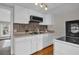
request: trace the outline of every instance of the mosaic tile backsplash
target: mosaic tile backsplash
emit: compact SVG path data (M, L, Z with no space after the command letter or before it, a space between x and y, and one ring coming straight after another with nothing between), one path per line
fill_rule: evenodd
M38 28L40 30L38 31L43 31L47 30L47 25L39 25L39 23L34 23L24 24L14 23L14 30L16 30L16 32L20 32L31 31L37 31Z

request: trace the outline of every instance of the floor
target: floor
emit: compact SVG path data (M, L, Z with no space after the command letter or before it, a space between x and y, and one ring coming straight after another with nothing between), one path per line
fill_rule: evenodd
M0 49L0 55L10 55L10 47L8 47Z

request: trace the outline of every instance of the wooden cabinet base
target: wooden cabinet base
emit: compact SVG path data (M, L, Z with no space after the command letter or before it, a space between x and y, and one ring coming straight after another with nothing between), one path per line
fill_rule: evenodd
M53 44L43 49L32 54L33 55L53 55Z

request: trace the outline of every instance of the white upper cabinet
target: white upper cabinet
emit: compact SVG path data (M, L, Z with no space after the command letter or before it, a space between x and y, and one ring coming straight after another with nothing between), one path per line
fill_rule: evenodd
M14 10L15 14L14 19L14 23L22 23L25 24L23 23L27 24L29 21L28 14L28 10L26 8L19 6L15 6L15 12Z
M52 16L48 14L49 15L46 15L47 26L48 25L53 25L52 22L53 24Z
M28 24L30 20L30 15L38 16L39 17L43 17L43 22L40 23L40 25L53 25L52 22L53 24L52 18L50 14L43 14L39 12L29 9L19 6L15 6L15 10L14 13L15 11L14 16L15 14L14 19L14 23L19 23Z
M29 9L19 6L15 6L15 14L14 23L21 23L25 24L23 23L28 24L30 20L30 15L39 16L37 17L42 17L42 14L33 10Z
M7 9L0 8L0 22L10 22L10 19L11 11Z
M43 23L39 23L42 25L53 25L52 16L49 14L44 14L43 17Z

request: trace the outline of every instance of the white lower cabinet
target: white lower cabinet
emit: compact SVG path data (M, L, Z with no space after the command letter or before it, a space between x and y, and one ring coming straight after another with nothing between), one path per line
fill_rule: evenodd
M53 44L53 38L52 34L47 34L49 33L45 34L42 34L38 35L37 44L37 49L38 51L52 44Z
M26 43L25 42L26 48L25 47L26 51L27 56L28 55L32 53L31 51L32 47L31 49L32 44L31 41L31 37L27 37L25 41Z
M26 36L18 38L13 38L15 39L14 44L15 54L18 55L29 55L38 51L50 45L51 44L53 43L50 43L54 40L51 39L52 35L46 34L40 34L38 35Z
M43 47L46 47L52 44L53 44L53 35L51 34L44 34L43 37Z
M47 47L48 45L49 39L48 38L48 34L44 34L46 35L43 35L43 47Z
M18 55L27 55L31 54L31 42L30 37L26 37L28 38L24 37L22 38L15 38L15 47L14 45L15 49L15 54Z
M38 37L36 36L32 36L31 39L32 43L31 41L31 53L33 53L37 51L38 51L37 46L37 41Z
M37 49L38 51L42 49L43 49L43 35L41 33L38 37L37 42Z
M58 41L58 40L54 42L54 54L57 55L79 55L79 47L77 47L68 43L63 43L63 41Z
M48 45L54 44L53 43L53 38L54 40L53 35L52 33L50 34L48 34L48 40L49 38Z

